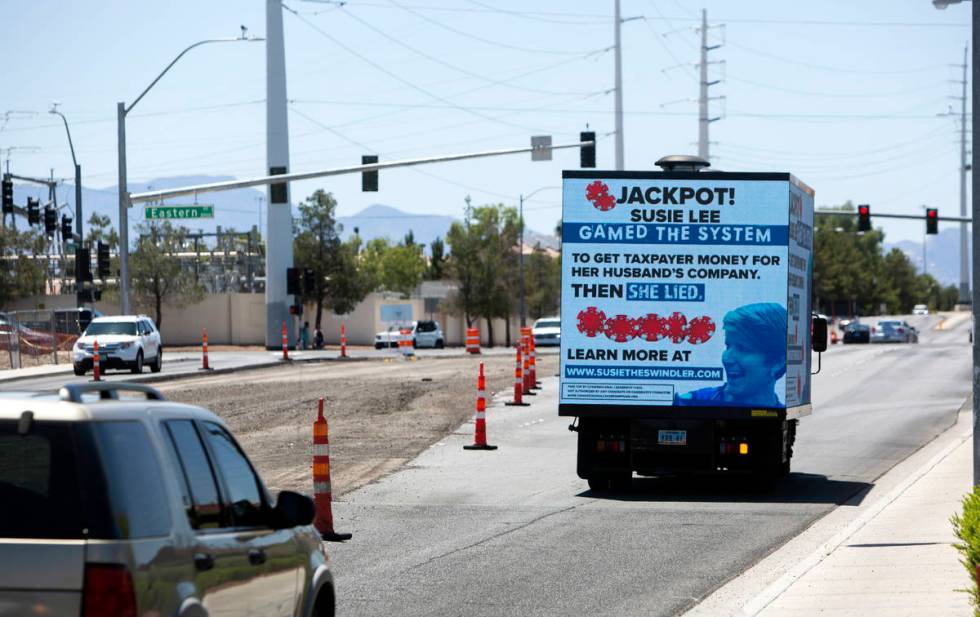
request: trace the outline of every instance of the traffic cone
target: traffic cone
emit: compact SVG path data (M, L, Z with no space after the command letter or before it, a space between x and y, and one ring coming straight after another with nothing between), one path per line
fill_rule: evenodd
M99 350L99 346L97 340L93 341L93 381L101 381L100 359Z
M342 320L340 334L340 357L345 358L349 356L347 356L346 345L347 344L346 337L346 333L345 324Z
M529 404L522 401L524 382L522 364L523 363L521 346L519 343L516 347L516 364L514 376L514 396L512 401L504 403L508 406L528 406Z
M523 354L522 395L525 396L536 396L536 393L531 391L531 387L532 383L530 377L530 355L528 339L525 335L521 340Z
M289 360L288 353L288 334L285 320L282 323L282 351L283 355L282 360L287 361Z
M318 403L318 415L313 427L313 467L314 499L316 510L314 525L324 541L345 541L352 537L352 533L338 533L334 530L332 510L332 494L330 474L328 424L324 414L324 400L321 396Z
M213 370L209 367L208 354L208 341L206 329L202 329L202 365L201 369L206 371Z
M529 364L530 374L530 383L532 389L540 389L541 383L536 378L536 351L533 334L528 337L530 354Z
M481 361L479 372L477 388L478 392L476 404L474 444L466 445L463 448L467 450L496 450L497 446L487 444L486 436L486 423L485 416L486 412L485 387L484 365Z
M838 340L837 329L832 327L831 330L831 344L837 344Z

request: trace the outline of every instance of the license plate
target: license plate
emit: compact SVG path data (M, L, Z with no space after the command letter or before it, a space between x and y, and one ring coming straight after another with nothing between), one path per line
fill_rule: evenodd
M658 430L658 445L686 445L687 441L687 430Z

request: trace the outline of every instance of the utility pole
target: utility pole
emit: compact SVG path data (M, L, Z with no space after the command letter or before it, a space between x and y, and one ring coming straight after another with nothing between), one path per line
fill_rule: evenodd
M621 54L621 28L622 22L620 10L620 0L614 0L614 31L615 99L615 170L624 170L623 119L622 63Z
M708 97L708 87L718 84L720 80L708 81L708 52L720 47L720 45L708 46L708 27L706 9L702 9L702 22L700 30L701 37L699 71L699 122L698 157L710 162L710 152L709 127L710 123L719 120L720 117L710 118L709 113L709 100L721 97Z
M286 279L287 268L293 267L292 221L288 182L269 184L269 196L267 204L266 255L266 287L265 292L266 314L266 347L271 350L281 346L281 324L289 319ZM267 162L270 176L287 174L289 166L288 120L284 38L281 0L266 0L266 8ZM293 328L287 329L287 345L292 346L295 339Z
M967 94L968 47L965 45L964 52L961 105L961 120L960 124L961 134L960 196L960 216L965 218L967 214L966 197L966 189L968 165L967 160L966 130L967 120L966 114ZM960 222L960 273L959 304L968 305L971 301L969 280L968 251L968 231L966 222Z

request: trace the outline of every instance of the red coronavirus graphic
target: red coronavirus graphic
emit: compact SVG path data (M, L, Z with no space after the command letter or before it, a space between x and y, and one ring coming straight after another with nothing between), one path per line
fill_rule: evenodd
M577 325L578 331L584 334L588 337L595 337L604 330L606 316L604 312L599 310L595 307L590 307L579 312L577 316Z
M634 327L634 321L625 315L621 314L605 321L604 334L610 339L620 343L629 341L634 338L635 334Z
M636 324L636 337L644 339L649 342L654 342L660 340L664 335L664 321L656 314L650 313L635 320Z
M708 341L712 336L716 330L716 326L710 317L702 316L693 319L688 325L688 341L693 344L700 344Z
M669 317L663 320L663 334L674 343L681 343L687 336L688 332L687 319L681 312L675 312Z
M608 185L601 181L597 180L586 186L586 198L592 203L594 207L602 211L607 211L613 209L616 205L616 199L610 194Z

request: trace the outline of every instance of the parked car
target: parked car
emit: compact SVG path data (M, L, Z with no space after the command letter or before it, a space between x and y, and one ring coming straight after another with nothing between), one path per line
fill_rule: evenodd
M918 334L915 328L909 325L907 322L899 320L880 320L871 330L871 343L918 343Z
M427 347L440 349L445 346L444 336L438 321L430 320L413 321L410 327L413 347ZM400 336L400 328L394 327L388 330L376 333L374 345L377 350L387 347L397 347Z
M129 369L134 373L142 373L144 364L149 364L152 372L159 372L162 368L162 343L160 334L151 318L144 315L98 317L93 319L73 348L73 361L75 375L83 375L93 367L94 343L99 342L100 369L114 368Z
M929 311L927 305L923 304L918 304L913 307L912 314L915 315L928 315Z
M871 328L866 324L855 322L851 322L844 331L843 340L843 344L865 344L870 342L870 334Z
M157 390L143 385L102 382L64 386L58 394L13 392L0 395L0 519L0 604L5 615L259 615L301 617L334 615L334 582L320 537L312 524L316 508L309 497L283 490L274 501L223 420L205 409L165 401Z
M532 333L534 340L536 346L555 346L560 345L560 317L547 317L536 320L532 327Z

